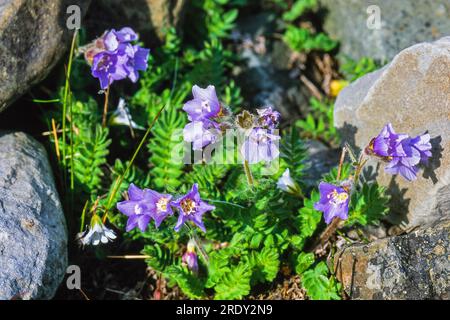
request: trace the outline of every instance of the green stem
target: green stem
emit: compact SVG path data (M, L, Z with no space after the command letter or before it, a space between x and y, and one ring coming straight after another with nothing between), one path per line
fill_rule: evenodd
M84 228L85 218L86 211L88 206L89 201L86 201L86 202L83 209L81 217L80 230L80 232L83 232Z
M251 186L255 185L254 184L253 176L252 175L249 164L247 160L244 160L244 169L247 179L248 184Z
M67 72L65 82L63 102L62 131L63 129L62 136L63 143L62 148L63 156L64 176L66 175L66 121L67 105L67 101L69 92L70 78L72 66L73 59L73 55L76 41L77 33L78 30L75 30L72 40L69 58Z
M162 106L152 121L140 142L132 157L127 166L123 174L116 179L113 189L107 203L103 217L103 224L107 220L108 212L117 193L120 188L125 177L128 173L134 161L138 154L148 137L154 125L161 114L166 107L166 106L171 104L172 96L175 88L178 69L178 60L177 58L175 65L174 75L174 79L171 91L168 102Z
M132 157L127 166L123 174L117 178L113 189L106 206L103 218L103 222L105 222L107 217L109 208L110 208L115 197L125 177L128 173L132 165L138 154L148 137L156 121L159 117L167 105L166 103L163 107L161 107L157 114L154 118L140 142Z

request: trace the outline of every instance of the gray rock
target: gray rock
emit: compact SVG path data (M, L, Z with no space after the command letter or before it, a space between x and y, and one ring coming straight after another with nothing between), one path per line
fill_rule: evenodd
M74 4L79 5L83 14L91 0L37 0L33 1L23 0L0 0L0 112L6 108L11 102L24 93L32 86L45 78L51 69L58 61L66 50L71 38L71 31L66 28L66 20L69 16L66 12L67 7Z
M334 258L334 268L337 278L343 285L345 291L353 299L450 299L450 261L449 257L450 241L450 220L432 223L434 224L414 231L408 234L379 240L366 245L353 245L337 252Z
M323 175L329 173L332 168L336 167L339 163L339 158L340 150L332 149L320 142L315 140L308 140L304 142L307 153L307 158L305 162L305 174L302 180L307 186L313 187L317 186L317 181L319 181Z
M334 117L335 125L342 134L343 141L347 141L357 149L362 150L367 146L371 139L377 135L385 124L391 122L396 132L409 134L411 136L430 132L433 156L428 166L420 170L416 181L409 182L399 176L393 176L384 172L385 164L373 159L368 163L366 176L377 179L380 184L387 187L392 196L390 220L394 223L404 222L410 226L425 224L449 215L450 209L450 131L450 79L449 75L450 65L450 37L431 43L421 43L404 50L397 55L392 62L382 69L362 77L343 90L337 98Z
M320 0L328 11L325 23L325 30L333 37L339 40L341 44L341 52L355 59L359 59L365 56L381 60L389 61L400 51L416 43L434 40L450 34L450 2L446 0L422 0L418 1L404 0ZM368 12L367 8L372 5L376 5L380 8L381 18L381 28L372 30L367 27Z
M140 33L141 38L146 42L153 41L157 39L163 40L169 28L181 26L184 16L184 12L188 2L187 0L129 0L125 1L121 0L97 0L92 3L91 12L88 18L90 26L93 22L100 33L104 30L112 28L119 28L123 26L129 26Z
M51 169L47 159L46 151L39 143L29 136L23 133L14 133L0 132L0 299L51 299L64 276L67 265L67 235L65 219L55 186Z

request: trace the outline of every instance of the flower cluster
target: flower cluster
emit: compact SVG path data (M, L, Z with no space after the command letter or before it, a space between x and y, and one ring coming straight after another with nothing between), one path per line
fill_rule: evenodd
M394 175L399 174L409 181L412 181L416 179L419 164L426 164L431 154L430 134L425 134L412 138L405 134L397 134L389 122L382 130L378 136L372 139L366 150L367 154L372 154L388 162L388 164L385 168L385 171Z
M257 110L257 116L251 114L247 111L242 112L234 121L231 121L231 113L218 100L215 87L211 85L204 89L194 84L192 89L193 99L184 104L183 109L188 115L189 122L185 127L183 131L184 140L193 143L193 150L201 150L206 146L217 141L223 132L227 129L235 128L244 134L243 142L240 148L240 152L245 160L252 164L264 161L270 161L278 157L279 153L277 142L280 138L276 131L280 116L279 112L275 111L270 107Z
M128 200L117 203L117 209L128 217L126 229L127 232L137 227L144 232L152 218L155 222L157 229L163 221L170 215L174 215L173 208L177 209L179 213L178 221L174 229L178 232L187 221L191 221L199 227L203 232L207 232L202 221L202 217L204 213L215 209L215 207L202 200L198 191L198 185L194 184L189 192L185 195L176 200L172 200L172 195L166 194L162 194L150 189L141 189L130 183L128 191Z
M132 43L138 39L137 35L130 27L125 27L118 31L113 29L104 33L103 36L95 40L92 44L88 45L88 49L85 52L85 58L91 66L91 72L94 77L99 79L101 88L106 90L114 81L124 79L128 77L132 82L136 82L139 77L138 71L143 71L147 69L147 61L149 53L149 49L142 48L138 45Z
M416 179L419 164L426 164L432 155L431 151L430 134L425 134L412 138L405 134L397 134L393 129L392 124L387 123L378 135L370 141L365 153L369 155L374 155L389 163L384 169L391 174L399 174L409 181L412 181ZM339 186L323 182L319 184L320 200L313 205L315 209L324 213L325 222L328 224L336 217L344 220L348 218L350 194L355 177L351 177L349 180L341 182ZM357 171L361 171L364 162L361 157Z

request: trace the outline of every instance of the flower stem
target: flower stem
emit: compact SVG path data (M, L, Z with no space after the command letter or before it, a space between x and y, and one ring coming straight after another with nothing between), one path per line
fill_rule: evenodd
M250 186L252 186L254 185L254 181L253 178L249 164L247 160L244 160L244 170L246 175L247 181Z
M343 147L342 150L339 164L338 169L337 176L336 180L339 181L342 173L342 169L345 158L346 152L347 152L347 148L345 147Z
M171 104L172 98L176 83L178 70L178 58L175 63L174 76L171 92L169 97L168 102L163 105L153 119L134 153L125 170L122 175L119 176L116 180L112 191L109 197L103 216L103 224L107 220L108 212L116 195L120 188L125 177L128 173L134 161L138 154L148 137L154 125L166 107Z
M63 101L62 129L62 158L64 170L64 185L66 182L66 123L67 103L68 99L70 82L70 78L72 67L74 52L78 30L77 28L73 35L69 57L66 76L65 81Z
M102 126L105 127L106 127L106 123L108 108L109 96L109 92L110 86L108 85L107 89L106 87L105 96L104 107L102 121Z

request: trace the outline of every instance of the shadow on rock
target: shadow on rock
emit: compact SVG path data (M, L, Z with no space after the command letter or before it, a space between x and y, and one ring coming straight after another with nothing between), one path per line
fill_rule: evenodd
M442 139L441 135L436 137L429 140L432 146L432 156L429 161L428 165L424 166L423 177L426 179L430 178L432 181L435 185L438 181L437 174L436 176L435 170L439 168L441 165L441 159L443 154L443 150L444 150L441 145Z

